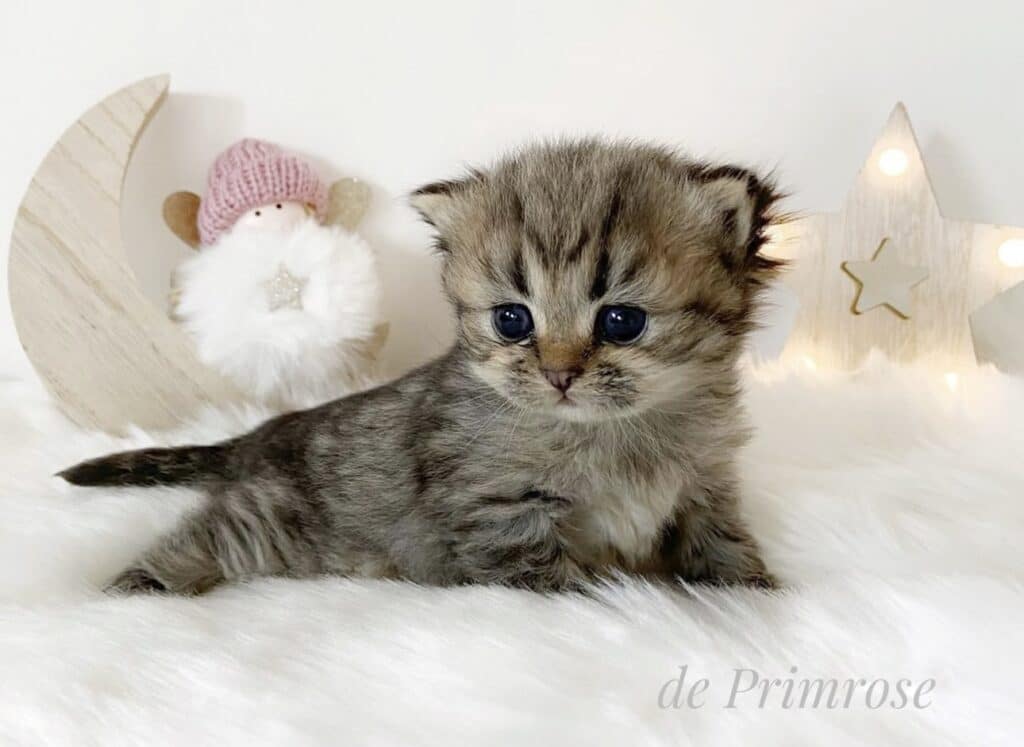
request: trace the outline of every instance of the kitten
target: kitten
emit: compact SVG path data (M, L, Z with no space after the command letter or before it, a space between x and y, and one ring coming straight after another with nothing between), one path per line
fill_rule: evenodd
M431 184L412 195L413 204L436 230L444 288L456 311L457 341L444 356L383 387L270 420L250 433L215 445L146 449L86 461L60 474L77 485L193 484L206 489L207 504L159 541L110 584L110 590L200 593L224 581L262 575L301 577L324 573L403 578L426 584L500 583L540 590L570 589L611 568L702 581L773 585L755 543L739 518L734 456L745 437L735 364L762 289L779 264L759 254L777 196L771 184L741 168L690 162L662 148L587 140L536 146L459 180Z

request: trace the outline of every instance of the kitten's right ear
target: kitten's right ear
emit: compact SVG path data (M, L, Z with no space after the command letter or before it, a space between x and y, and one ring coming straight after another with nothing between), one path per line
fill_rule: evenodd
M701 182L712 203L720 214L719 218L724 238L723 257L727 265L755 280L766 280L782 267L782 262L764 256L760 252L767 240L767 228L779 218L775 207L783 196L776 188L772 180L759 177L753 172L736 166L702 167L692 175Z
M473 171L463 179L434 182L418 189L410 195L410 203L419 213L423 219L441 233L447 232L450 228L454 217L457 212L461 197L476 183L482 179L480 172Z

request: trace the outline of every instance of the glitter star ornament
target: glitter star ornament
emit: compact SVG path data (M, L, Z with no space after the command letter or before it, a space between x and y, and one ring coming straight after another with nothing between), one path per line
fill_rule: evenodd
M790 261L783 281L797 297L800 305L782 357L814 362L817 368L855 369L876 349L897 362L922 362L944 373L976 365L968 315L1024 278L1024 267L1012 267L999 260L999 247L1012 238L1024 237L1024 229L980 224L944 217L936 200L905 108L898 103L838 212L809 215L776 228L766 253ZM872 262L869 252L879 247Z
M896 251L887 247L888 240L884 238L870 261L850 261L842 263L842 268L858 285L858 291L851 310L856 314L861 314L884 305L903 318L910 318L912 305L911 288L924 280L928 274L927 268L902 264L897 259Z
M282 262L278 267L277 272L263 285L266 292L268 307L270 311L277 311L281 309L302 309L302 293L307 282L307 278L299 278L292 274Z

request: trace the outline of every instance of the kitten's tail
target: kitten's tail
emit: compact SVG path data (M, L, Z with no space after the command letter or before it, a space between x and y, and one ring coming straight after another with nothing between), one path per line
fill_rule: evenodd
M117 453L86 461L63 470L57 474L71 484L84 486L148 486L196 483L229 477L228 456L231 450L226 444L207 446L188 446L176 448L151 448Z

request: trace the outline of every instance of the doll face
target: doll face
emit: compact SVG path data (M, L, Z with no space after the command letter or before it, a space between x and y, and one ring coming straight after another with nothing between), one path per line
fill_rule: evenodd
M287 230L301 223L312 211L307 205L297 202L278 202L256 207L242 214L236 222L236 227L242 227L248 229L276 230Z

